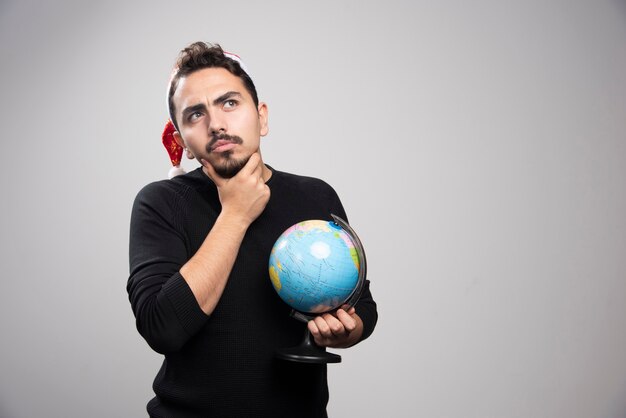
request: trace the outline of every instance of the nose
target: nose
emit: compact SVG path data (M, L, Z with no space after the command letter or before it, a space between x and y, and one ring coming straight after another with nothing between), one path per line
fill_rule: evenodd
M227 131L227 126L225 118L222 112L221 113L218 109L214 109L209 116L209 125L208 127L211 134L215 133L219 133L221 131Z

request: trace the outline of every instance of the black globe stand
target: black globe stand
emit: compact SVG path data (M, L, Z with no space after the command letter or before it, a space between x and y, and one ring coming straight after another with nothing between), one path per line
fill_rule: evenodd
M303 340L300 345L293 347L276 350L276 357L283 360L305 363L323 364L332 363L341 363L341 356L333 353L326 352L324 348L317 346L314 342L308 328L305 331L305 335Z

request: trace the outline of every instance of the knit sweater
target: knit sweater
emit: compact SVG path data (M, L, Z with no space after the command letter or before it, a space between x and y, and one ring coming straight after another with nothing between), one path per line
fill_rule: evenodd
M347 218L336 192L323 181L272 170L273 174L267 184L271 191L271 197L264 211L248 228L221 298L210 316L203 312L179 270L197 251L215 222L221 210L217 189L200 168L191 173L168 180L151 183L139 192L133 205L130 230L130 275L127 287L138 330L152 348L165 356L153 385L156 396L147 405L151 417L325 417L328 398L326 365L296 363L275 358L275 349L299 345L307 325L290 317L290 309L276 294L269 279L268 262L272 246L281 233L296 222L312 219L330 219L330 213ZM362 340L372 334L377 318L377 311L367 283L356 309L364 324Z

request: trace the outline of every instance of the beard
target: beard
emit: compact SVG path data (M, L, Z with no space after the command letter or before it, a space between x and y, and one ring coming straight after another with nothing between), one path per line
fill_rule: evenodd
M223 178L227 178L228 179L234 177L246 164L251 156L239 159L232 158L233 152L229 150L221 153L215 163L209 162L213 167L216 173ZM212 149L216 142L220 140L225 140L237 144L242 144L243 140L239 137L234 135L221 134L223 135L213 135L212 139L206 146L206 150L208 154L212 154Z
M245 166L248 161L250 157L246 157L241 159L235 159L231 157L232 152L228 151L228 152L222 154L223 161L219 161L215 164L209 162L213 167L215 171L220 177L224 178L229 179L233 177Z

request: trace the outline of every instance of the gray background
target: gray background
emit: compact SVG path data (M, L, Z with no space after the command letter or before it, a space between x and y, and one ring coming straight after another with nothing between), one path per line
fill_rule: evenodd
M160 359L137 334L126 294L128 227L132 198L145 183L164 178L170 165L159 139L166 116L165 87L177 51L194 40L215 41L243 56L270 111L270 134L262 143L265 161L281 170L322 177L336 188L367 249L373 291L379 303L380 319L376 333L363 345L342 353L345 362L330 367L332 417L626 417L626 3L618 0L446 1L180 2L60 1L0 1L1 240L0 337L0 417L143 417Z

